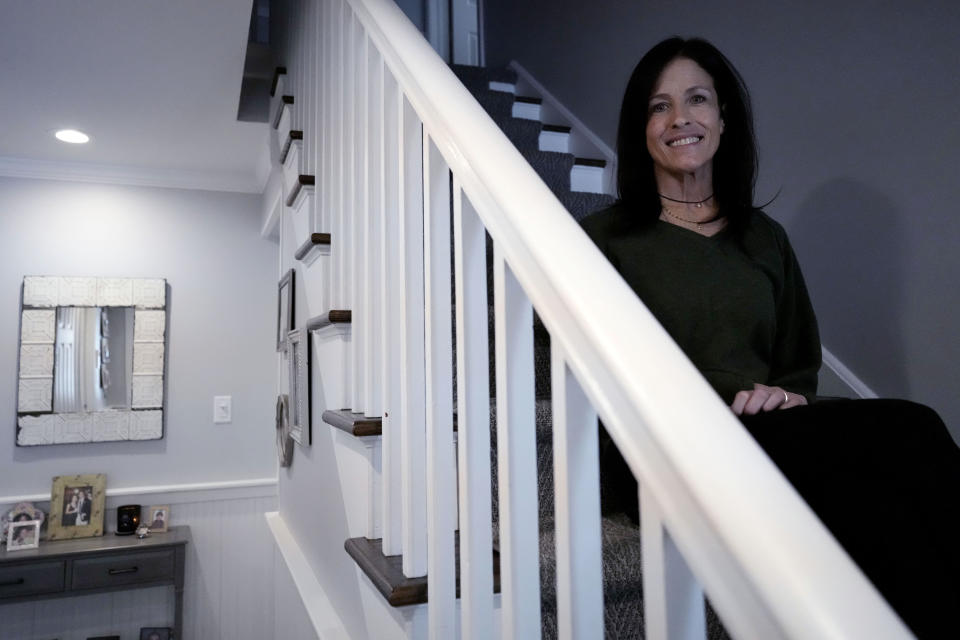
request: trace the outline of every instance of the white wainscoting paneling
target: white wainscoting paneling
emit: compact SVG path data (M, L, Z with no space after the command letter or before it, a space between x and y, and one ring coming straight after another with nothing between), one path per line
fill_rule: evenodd
M123 490L108 491L105 519L108 537L114 535L117 505L141 503L145 514L150 505L171 504L170 524L191 526L191 539L187 546L184 606L183 640L264 640L274 637L274 543L263 514L277 509L276 480L252 481L189 486L141 487L136 494ZM90 636L118 634L123 638L139 638L139 628L145 626L173 626L173 587L155 587L86 596L0 605L0 637L4 640L85 640ZM5 512L13 501L0 497L0 512ZM49 502L36 502L44 511L49 511Z

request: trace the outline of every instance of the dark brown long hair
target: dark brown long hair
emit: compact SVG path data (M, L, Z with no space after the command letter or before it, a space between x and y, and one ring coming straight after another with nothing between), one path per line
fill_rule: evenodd
M702 39L673 37L659 43L644 55L635 68L628 83L621 108L617 140L618 165L617 184L620 201L644 219L655 220L661 212L652 159L646 146L646 129L649 99L664 68L674 59L686 58L695 62L713 78L724 126L718 149L712 161L714 196L723 214L727 216L731 227L739 228L754 208L754 192L757 175L757 152L750 95L741 76L726 57L712 44Z

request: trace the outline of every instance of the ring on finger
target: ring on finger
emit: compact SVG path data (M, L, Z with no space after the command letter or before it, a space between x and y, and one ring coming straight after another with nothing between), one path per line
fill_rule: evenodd
M786 391L784 391L784 403L788 403L789 402L789 398L788 395Z

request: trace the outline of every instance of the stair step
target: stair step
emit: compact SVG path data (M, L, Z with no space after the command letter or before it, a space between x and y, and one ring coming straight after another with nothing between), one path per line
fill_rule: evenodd
M580 159L579 158L574 161L570 176L570 190L574 192L604 193L604 187L605 161L600 160Z
M329 252L331 237L330 233L311 233L307 240L299 247L295 253L295 259L309 264L313 262L315 255L319 255L325 251Z
M298 177L286 201L286 206L293 206L295 200L296 200L302 189L308 188L312 189L315 184L315 176L300 174Z
M371 539L361 537L348 539L344 545L346 551L390 604L394 607L427 603L427 576L416 578L407 578L402 572L402 555L388 556L383 554L382 539ZM500 571L499 552L492 550L494 593L500 593ZM459 532L455 536L456 572L456 596L460 596L459 565Z
M543 124L538 139L538 146L540 151L549 151L563 153L569 153L569 144L571 128L567 126Z
M294 141L303 141L303 132L299 130L291 130L281 150L279 160L281 165L285 164L286 158L291 146Z
M280 105L274 118L272 125L274 129L278 129L283 115L285 111L288 111L290 105L294 105L294 96L290 95L283 95L280 99Z
M515 96L512 110L512 117L539 121L541 117L542 100L540 98L525 96Z
M352 315L352 310L331 310L310 318L306 323L306 327L307 331L315 331L334 324L347 324L351 323Z
M489 90L499 92L514 94L516 93L516 85L512 83L493 81L489 81L488 86Z
M354 413L348 410L325 410L322 415L323 421L356 437L375 436L382 435L382 419L379 417L368 417L361 413Z

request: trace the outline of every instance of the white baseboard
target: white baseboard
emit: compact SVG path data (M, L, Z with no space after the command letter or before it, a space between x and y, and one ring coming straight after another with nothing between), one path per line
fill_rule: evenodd
M296 587L306 611L320 640L351 640L343 624L336 612L322 586L311 569L309 562L278 512L269 512L264 515L278 548Z
M858 377L848 368L830 351L824 346L822 346L822 356L823 364L829 368L858 398L877 398L878 396L869 386Z
M229 499L241 499L273 496L277 495L278 481L276 477L254 479L172 485L159 485L136 487L108 488L106 492L106 505L108 509L129 502L130 496L152 496L153 503L180 504ZM24 502L43 502L51 500L50 492L39 494L0 496L0 505Z

